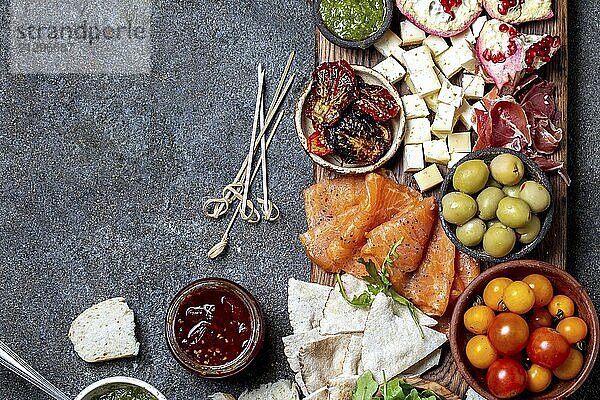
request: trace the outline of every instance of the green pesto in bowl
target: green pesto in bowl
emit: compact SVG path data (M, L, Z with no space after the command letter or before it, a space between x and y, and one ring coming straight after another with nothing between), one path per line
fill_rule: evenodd
M134 386L123 386L111 388L107 391L101 394L92 396L90 400L157 400L157 398L146 390L140 387Z
M322 20L327 29L336 36L344 40L359 42L368 38L379 30L383 25L385 21L386 6L383 0L321 0L319 12Z

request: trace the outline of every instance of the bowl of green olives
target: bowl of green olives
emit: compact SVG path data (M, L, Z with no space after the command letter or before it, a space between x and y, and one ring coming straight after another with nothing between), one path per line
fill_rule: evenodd
M459 250L482 261L497 263L519 259L530 252L540 243L551 226L554 207L551 184L547 176L534 162L518 152L504 148L489 148L473 152L462 159L449 171L441 187L438 197L439 213L442 225L447 235Z

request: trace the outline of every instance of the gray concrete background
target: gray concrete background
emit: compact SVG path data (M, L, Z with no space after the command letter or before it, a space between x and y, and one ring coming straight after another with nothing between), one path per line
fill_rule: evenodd
M231 236L232 246L226 258L212 262L204 255L222 233L226 221L207 221L200 213L203 197L215 194L232 178L242 159L253 110L255 64L264 62L271 90L290 49L298 52L295 69L299 74L298 84L306 79L313 64L313 34L309 8L304 0L286 1L156 2L153 20L153 72L147 76L126 77L50 76L14 76L8 74L8 1L0 0L0 234L0 338L72 396L95 380L114 375L130 375L153 383L170 399L205 399L217 389L239 394L243 389L290 375L279 339L290 331L286 314L286 282L289 277L308 279L308 265L296 236L306 228L300 193L311 181L311 164L296 141L289 112L270 152L272 192L282 211L281 221L253 226L237 223ZM225 276L246 286L260 300L268 320L268 337L264 350L252 368L238 377L221 381L201 380L179 367L169 354L163 338L163 319L167 303L179 288L198 277ZM571 178L569 226L569 269L587 288L600 308L598 236L600 227L598 96L600 53L598 34L599 2L589 0L570 3L570 84L569 141ZM66 335L72 319L90 305L113 296L125 296L136 313L141 352L138 358L88 366L76 356ZM0 399L46 399L31 387L0 368ZM600 382L599 367L574 399L589 399ZM296 85L291 100L299 93Z

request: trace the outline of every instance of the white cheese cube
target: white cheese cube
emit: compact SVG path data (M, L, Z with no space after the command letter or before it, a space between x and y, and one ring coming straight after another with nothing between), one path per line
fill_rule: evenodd
M429 115L429 111L425 102L418 94L412 94L410 95L406 95L401 97L403 107L406 119L410 119L426 117Z
M404 61L403 56L406 51L402 47L402 41L395 33L390 30L387 30L380 39L379 39L374 43L374 47L383 55L386 57L392 56L404 66Z
M403 66L402 66L394 57L390 56L372 68L378 72L382 75L390 82L394 84L401 80L405 76L406 72Z
M462 70L460 55L460 51L459 47L463 46L451 46L451 47L436 57L435 61L437 65L445 76L449 79L456 74Z
M419 71L433 67L434 63L429 48L425 46L419 46L404 53L404 60L406 64L408 70L411 74Z
M438 185L443 182L443 178L436 164L433 164L419 172L414 175L414 178L421 191L424 192Z
M431 140L423 143L423 149L425 161L431 163L436 163L446 165L450 159L450 155L445 140Z
M458 55L461 66L469 72L474 74L479 64L479 62L476 57L472 45L468 43L462 43L462 44L454 47L457 47L456 51Z
M456 133L452 133L447 136L447 141L449 152L452 153L458 152L461 153L466 153L471 152L472 148L471 141L471 136L470 132L460 132Z
M442 103L448 104L458 108L461 106L463 99L463 88L452 84L448 81L443 81L441 89L438 96L438 101Z
M424 163L423 148L422 144L412 144L404 146L403 159L403 172L412 172L419 171L424 169Z
M428 108L435 113L437 112L439 100L438 101L439 93L440 92L436 92L429 95L423 97L423 99L427 105Z
M438 110L435 116L431 129L434 134L448 134L452 132L454 124L454 118L456 110L456 107L440 102L438 105Z
M485 82L483 78L478 75L464 74L462 78L462 86L465 99L480 99L484 96L485 92Z
M407 144L420 144L426 141L431 141L431 128L430 121L426 118L417 118L415 119L411 119L406 121L404 143Z
M475 20L471 26L471 30L473 35L473 37L478 38L480 34L483 27L487 21L487 17L485 16L481 16Z
M400 35L402 42L404 46L412 45L421 43L424 40L426 36L425 32L407 20L400 22Z
M469 104L466 100L463 100L461 107L457 109L456 113L463 124L469 130L473 129L475 124L474 120L475 114L475 108Z
M455 165L464 157L470 153L463 152L465 153L460 153L456 152L458 153L451 153L450 157L450 161L448 163L448 168L452 168Z
M439 80L433 68L429 67L418 71L410 71L410 79L414 87L416 92L422 97L426 96L433 93L437 92L441 89L441 85Z
M417 91L410 77L410 75L407 71L407 73L404 80L409 90L412 94L417 94Z
M423 41L423 45L427 46L430 50L433 55L437 56L447 50L449 47L445 39L434 35L430 35Z
M473 34L470 29L466 29L466 30L454 36L450 37L450 40L453 45L459 45L465 42L471 44L475 44L476 40L475 36Z

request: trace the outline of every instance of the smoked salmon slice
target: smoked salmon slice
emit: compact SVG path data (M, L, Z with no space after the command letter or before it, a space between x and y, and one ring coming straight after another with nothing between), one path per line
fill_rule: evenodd
M312 228L326 221L330 221L334 218L350 208L359 204L364 198L366 193L365 180L363 176L348 176L340 178L324 180L312 185L304 191L304 200L308 227Z
M455 262L455 274L450 295L450 302L454 302L464 291L469 284L480 274L480 264L478 260L456 249Z

